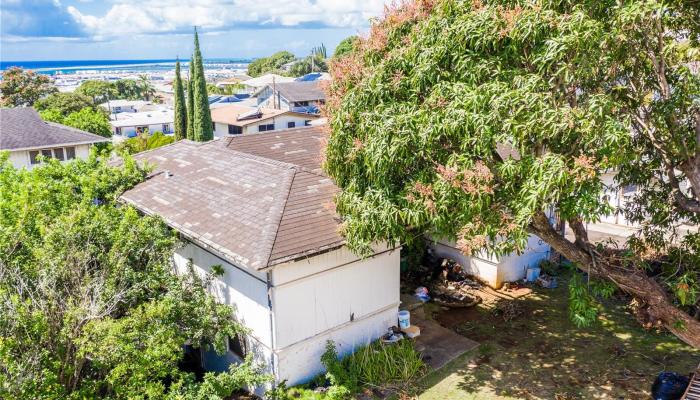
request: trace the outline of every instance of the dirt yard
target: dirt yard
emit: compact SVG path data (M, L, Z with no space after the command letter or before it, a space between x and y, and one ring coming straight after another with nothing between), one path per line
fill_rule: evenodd
M569 320L567 313L567 285L568 275L559 276L559 289L535 289L532 293L515 300L491 298L474 308L446 310L435 306L428 306L427 310L440 324L482 344L477 350L468 353L423 379L417 392L418 398L424 400L452 399L459 400L553 399L558 400L581 399L649 399L651 383L658 373L665 370L686 373L694 369L700 361L700 353L683 344L670 335L643 331L630 315L625 312L625 302L620 299L610 299L601 315L599 323L589 328L577 328Z

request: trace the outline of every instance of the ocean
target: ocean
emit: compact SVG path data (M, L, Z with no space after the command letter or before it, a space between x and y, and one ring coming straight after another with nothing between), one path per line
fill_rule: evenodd
M14 66L32 70L40 73L49 75L66 74L72 74L89 71L104 72L140 73L166 71L173 70L176 60L174 59L155 59L151 60L66 60L44 61L0 61L0 72ZM217 58L213 59L205 59L203 62L205 69L245 69L251 60L247 59L233 58ZM185 71L189 60L181 60L182 67Z

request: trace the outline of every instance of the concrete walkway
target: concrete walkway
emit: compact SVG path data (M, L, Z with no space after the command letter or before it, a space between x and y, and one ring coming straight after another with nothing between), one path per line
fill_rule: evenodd
M432 320L421 318L418 313L412 312L411 319L411 324L420 327L422 333L415 340L417 350L421 352L424 361L432 368L436 370L441 368L448 363L456 358L469 351L478 347L478 343L456 333L449 329L443 327L436 322Z

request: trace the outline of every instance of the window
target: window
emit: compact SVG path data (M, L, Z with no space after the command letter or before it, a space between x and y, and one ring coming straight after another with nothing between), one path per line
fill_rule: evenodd
M54 158L59 159L57 160L63 161L65 160L64 155L64 149L62 148L56 148L54 149L53 150L54 154Z
M228 134L233 135L239 135L243 133L242 131L242 127L234 125L228 125Z
M29 152L30 158L30 164L33 165L39 164L39 161L37 160L38 154L39 156L39 151L31 151Z
M165 133L170 133L170 125L168 124L163 124L162 127L162 132Z
M121 135L122 134L121 129L121 127L117 127L116 126L115 131L117 135Z
M122 111L121 106L116 106L114 109L115 113L116 111L117 113Z
M216 123L212 121L212 131L215 131L216 129Z
M311 120L305 120L304 123L305 126L311 126Z
M296 107L305 107L309 106L309 102L307 101L302 101L300 102L296 102L294 103Z
M241 334L237 334L233 337L228 337L228 350L238 356L242 359L246 357L247 349L245 338L240 335Z
M38 158L40 155L47 159L50 158L54 158L60 161L75 159L75 147L67 147L65 148L58 148L29 151L30 163L32 165L40 164Z
M289 122L287 124L287 128L295 128L295 124L296 125L294 121Z
M138 126L140 127L136 127L136 132L137 134L148 133L148 126Z
M264 124L258 126L258 131L261 132L270 131L275 129L275 125L273 124Z

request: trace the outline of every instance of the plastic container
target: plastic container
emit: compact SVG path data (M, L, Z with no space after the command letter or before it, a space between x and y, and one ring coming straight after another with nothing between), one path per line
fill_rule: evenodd
M541 268L539 267L531 267L526 270L526 279L528 282L532 282L536 281L539 277L540 276Z
M400 329L405 329L409 327L410 325L410 312L405 310L401 310L403 311L399 311L398 315L399 325Z

